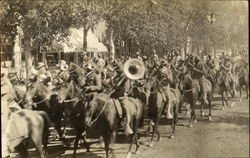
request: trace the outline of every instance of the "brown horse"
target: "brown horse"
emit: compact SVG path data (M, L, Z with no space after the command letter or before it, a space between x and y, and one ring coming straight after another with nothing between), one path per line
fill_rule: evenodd
M201 96L201 88L198 80L191 77L190 72L192 72L192 67L183 65L183 71L180 76L181 80L180 85L182 92L184 102L190 104L191 110L191 117L189 126L192 127L192 123L195 122L197 122L195 113L195 109L197 101L200 100L201 104L200 111L200 113L202 117L205 115L203 111L203 106L205 103L204 99ZM202 85L204 89L204 93L206 93L208 102L209 110L208 119L211 120L212 120L212 115L211 113L212 109L211 102L212 104L213 94L212 86L211 82L204 77L201 78Z
M226 75L221 71L217 71L216 76L216 83L218 84L219 90L220 95L221 93L222 103L222 110L224 110L224 104L226 103L227 106L229 106L228 101L228 93L230 93L233 99L235 94L234 91L234 90L230 82L230 79L228 75ZM231 104L230 106L231 108L233 104Z
M111 154L113 154L113 150L111 146L114 142L116 138L118 128L121 121L119 114L116 108L115 101L109 97L109 95L102 93L94 96L92 100L87 104L85 116L85 124L89 127L90 127L95 124L96 124L95 129L97 129L103 137L105 146L106 156L107 158L111 155L109 155L109 149L111 152ZM137 135L137 129L139 125L143 122L143 116L144 108L142 102L141 102L137 99L136 99L128 97L119 99L121 103L127 107L128 109L128 114L131 119L130 124L134 133L130 135L129 136L130 140L130 144L127 157L131 157L131 151L133 143L134 140L136 144L136 148L135 152L137 153L139 149L140 144L139 143Z
M245 87L246 92L246 96L248 99L249 89L249 80L248 76L249 74L247 70L248 69L240 68L238 74L237 78L238 78L239 85L240 95L240 101L241 103L242 93L242 89L244 85Z
M76 135L74 145L74 150L73 157L75 157L78 146L78 145L80 138L82 138L84 142L85 148L86 146L87 151L89 151L89 146L86 140L86 135L82 136L85 130L84 118L85 116L85 101L82 100L81 92L83 91L76 85L76 83L72 80L68 83L64 83L61 87L58 93L57 100L58 98L59 103L63 103L65 104L67 109L70 113L70 121L76 130Z
M24 140L30 138L38 151L41 158L44 158L45 156L42 145L44 145L44 149L46 153L47 151L47 147L49 132L49 124L50 122L48 116L45 112L41 111L34 111L26 109L22 109L11 114L10 117L6 131L7 136L8 140L8 147L10 151L12 151L16 148L20 153L21 157L25 158L28 156L27 147L24 143Z
M173 119L172 120L172 131L170 137L172 139L176 129L175 127L177 122L178 112L181 106L182 102L181 96L178 90L176 89L168 89L167 92L163 89L162 90L161 83L163 81L160 81L155 78L150 77L152 78L148 78L148 81L146 87L149 88L150 86L150 94L148 100L148 111L149 117L151 121L149 127L153 124L153 132L149 146L152 147L153 145L153 139L156 132L158 135L158 141L160 141L160 133L158 130L158 125L162 115L164 111L164 109L168 108L169 105L173 108L171 110L174 115ZM168 93L168 96L166 96L166 93Z
M61 129L62 125L62 121L60 120L63 118L63 114L65 107L64 109L63 104L61 104L57 101L56 97L57 97L56 93L49 90L48 89L42 82L33 82L28 88L24 98L24 102L26 103L24 108L27 109L31 109L45 111L48 115L51 121L55 123L55 127L59 135L61 141L62 139L63 143L66 143L65 137L63 136L63 132Z

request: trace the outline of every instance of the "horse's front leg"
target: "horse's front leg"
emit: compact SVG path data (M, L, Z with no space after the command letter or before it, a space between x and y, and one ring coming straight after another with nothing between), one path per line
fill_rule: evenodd
M73 158L76 157L76 153L78 146L79 140L81 137L82 131L78 129L77 128L77 133L75 138L74 147L74 151L72 156Z
M222 92L221 95L222 105L222 109L220 110L224 110L224 103L225 99L224 96L224 92Z
M103 136L105 147L104 146L106 154L106 158L109 158L110 157L109 152L110 139L111 137L110 131L103 131L103 135L102 133Z
M86 146L86 152L90 152L90 146L86 139L86 131L82 136L82 137L84 144L85 148ZM82 131L82 133L83 133L83 132Z
M154 137L157 127L157 122L156 121L152 121L154 122L153 131L150 142L148 146L151 147L153 147L153 141Z
M209 107L209 113L208 118L211 122L212 118L212 113L211 115L212 107L212 103L211 105L212 99L212 94L211 92L208 96L210 97L208 97Z
M131 151L135 138L135 130L133 134L129 136L129 143L130 143L128 152L127 157L128 158L130 158L132 153Z
M190 122L188 126L191 127L193 127L192 123L195 122L197 122L196 118L195 109L195 103L190 103L191 111L191 115L190 113L191 117ZM196 102L196 100L193 101Z
M203 106L205 102L204 102L203 98L199 101L201 102L200 109L200 116L203 117L205 116L205 113L203 111Z
M176 129L177 118L177 114L176 107L173 108L174 112L174 118L172 120L172 130L171 134L169 138L172 139L174 138L174 134Z

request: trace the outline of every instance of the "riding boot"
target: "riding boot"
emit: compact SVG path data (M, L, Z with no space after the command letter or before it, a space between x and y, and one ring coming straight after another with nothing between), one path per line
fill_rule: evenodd
M203 93L203 99L205 103L205 104L209 104L207 99L207 95L204 91Z
M173 117L171 113L171 108L170 103L167 107L167 114L166 115L167 119L172 119Z
M126 121L124 133L125 135L129 135L133 134L133 132L131 128L130 127L130 117L128 116L126 116L127 121L126 119Z

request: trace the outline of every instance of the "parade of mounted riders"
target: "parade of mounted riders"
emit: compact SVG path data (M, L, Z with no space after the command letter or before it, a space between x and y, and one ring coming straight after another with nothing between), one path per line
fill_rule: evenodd
M248 45L244 43L246 38L243 29L246 24L241 3L232 2L180 1L145 0L137 1L97 0L59 1L4 1L0 2L1 24L0 32L1 68L1 144L2 158L26 158L30 157L53 158L83 157L94 158L106 157L147 158L155 157L160 158L171 157L175 158L228 157L249 157L249 58ZM101 27L106 27L104 32Z

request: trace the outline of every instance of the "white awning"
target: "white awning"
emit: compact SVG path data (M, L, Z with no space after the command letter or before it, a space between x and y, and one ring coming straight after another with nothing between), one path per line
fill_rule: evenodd
M72 28L71 30L70 28L71 36L70 34L68 43L62 43L64 52L68 53L69 52L82 52L83 50L83 28L79 29ZM99 42L98 38L95 36L91 29L90 29L87 34L87 51L90 52L107 52L107 48L105 47L103 43Z

